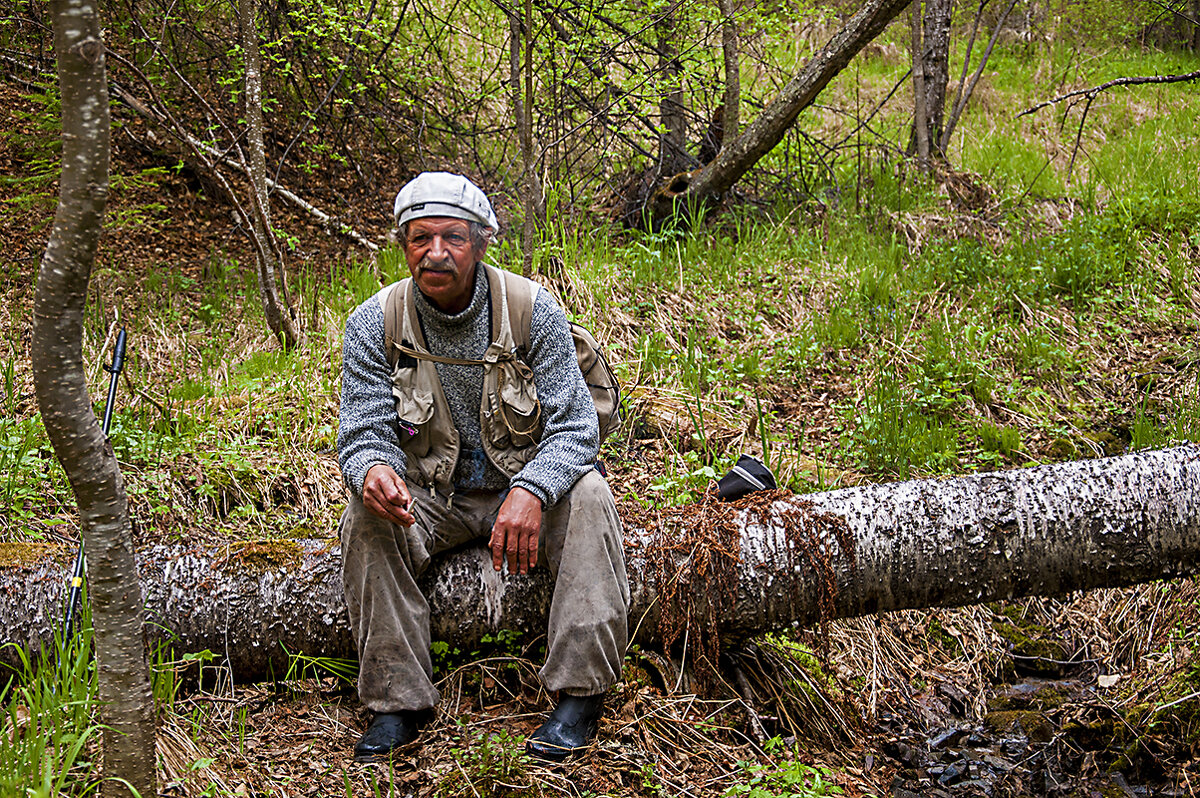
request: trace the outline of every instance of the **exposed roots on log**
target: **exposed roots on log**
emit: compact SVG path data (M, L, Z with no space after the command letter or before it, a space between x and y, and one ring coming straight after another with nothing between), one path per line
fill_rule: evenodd
M659 633L663 649L670 649L683 638L685 664L690 652L693 669L703 683L714 679L721 651L720 624L737 595L740 528L737 509L709 493L696 505L674 508L668 513L660 513L646 529L652 536L652 543L646 550L658 597Z
M658 636L663 649L671 649L682 641L682 660L693 668L702 685L711 685L717 680L723 637L738 637L725 623L738 599L742 533L745 528L773 528L781 531L786 544L781 556L759 563L759 576L793 584L793 601L801 603L800 585L789 575L804 572L809 574L815 590L822 655L825 651L827 622L835 617L839 572L855 572L854 539L844 518L817 509L813 502L795 498L790 491L759 491L734 502L723 502L710 492L698 504L669 508L640 519L652 541L645 552L658 601Z

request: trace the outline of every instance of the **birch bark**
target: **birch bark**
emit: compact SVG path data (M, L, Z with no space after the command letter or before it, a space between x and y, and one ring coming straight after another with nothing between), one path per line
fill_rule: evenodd
M822 620L822 603L830 619L903 609L963 605L1029 595L1052 595L1188 575L1200 571L1200 447L1189 445L1163 451L964 477L866 486L800 497L776 505L776 521L740 523L734 599L717 632L732 640L795 624L812 625ZM335 540L213 546L199 544L151 547L139 558L149 617L178 635L180 651L210 650L228 659L240 680L285 672L287 651L353 658L355 650L344 618L338 545ZM480 546L437 560L423 581L432 609L433 636L469 648L503 627L540 633L545 627L551 592L549 575L541 570L524 577L496 574L487 550ZM41 555L20 568L0 569L0 626L7 640L34 646L45 639L60 601L66 564ZM626 529L626 553L633 600L631 623L642 643L659 640L657 593L653 536L644 530ZM797 553L779 519L791 512L812 544ZM711 593L721 587L693 576L693 588ZM844 520L841 537L828 534L830 518Z

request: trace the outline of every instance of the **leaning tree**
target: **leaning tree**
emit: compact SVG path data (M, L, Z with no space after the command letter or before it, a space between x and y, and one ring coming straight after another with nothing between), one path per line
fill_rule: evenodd
M910 4L910 0L868 0L783 88L780 92L740 134L726 138L714 160L695 171L668 175L652 194L644 215L644 220L653 225L673 216L683 208L712 203L728 191L764 156L781 142L802 111L813 103L822 90L848 65L856 54L884 31L888 24Z

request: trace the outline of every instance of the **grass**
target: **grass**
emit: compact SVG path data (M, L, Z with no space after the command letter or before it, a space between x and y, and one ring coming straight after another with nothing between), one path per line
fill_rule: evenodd
M563 299L564 309L606 343L631 398L630 423L607 443L605 453L623 501L646 508L690 503L745 450L770 462L782 484L803 492L849 484L1007 468L1200 440L1200 389L1191 342L1197 332L1200 195L1194 176L1200 98L1187 86L1118 90L1096 100L1069 169L1080 110L1050 109L1015 120L1014 112L1059 91L1121 75L1195 70L1195 56L1123 50L1072 70L1069 51L1048 47L1042 61L1017 44L1000 48L950 150L958 182L937 183L918 174L893 151L908 121L902 98L887 108L861 146L852 141L812 168L813 143L789 139L763 162L764 171L801 175L810 193L756 195L754 186L714 218L648 234L581 222L573 186L549 182L552 215L533 264ZM112 243L96 269L85 329L84 360L93 396L101 396L116 307L131 331L127 381L122 383L111 437L142 533L146 538L331 536L344 498L335 456L342 323L352 309L405 270L398 252L386 249L376 260L293 261L290 284L309 339L297 352L277 352L265 327L245 254L216 239L206 258L185 268L164 257L129 269ZM12 330L0 379L0 540L71 540L77 531L67 481L53 459L34 404L25 343L30 292L20 264L5 262L6 327ZM75 650L63 663L7 682L0 734L15 742L0 749L0 788L33 786L35 795L86 787L96 731L88 659ZM466 727L455 737L452 795L525 780L529 763L510 756L513 740ZM826 795L829 773L801 763L794 749L778 748L739 769L741 781L725 795ZM153 193L160 171L125 171L114 186L116 234L172 229ZM821 105L873 107L908 66L887 54L867 59L834 82ZM54 172L42 137L27 135L16 143L31 156L19 196L2 210L5 221L44 213ZM203 738L204 712L180 707L181 684L204 654L159 652L154 691L167 716L190 716L192 741ZM240 707L221 717L222 739L241 757L253 737L253 719ZM287 681L353 673L348 663L296 655ZM809 131L833 142L846 132L844 118L816 107L802 117ZM512 234L490 250L492 261L517 270L523 249ZM746 68L760 88L786 71L805 43L770 68ZM456 652L441 642L438 672L457 672ZM662 784L647 764L644 785ZM951 185L974 199L954 201ZM501 145L483 160L507 157Z
M60 629L54 636L54 648L31 654L11 643L6 646L19 655L20 668L0 675L0 703L4 708L0 718L0 738L6 742L0 749L0 794L44 797L92 793L97 784L95 765L100 728L96 718L96 673L91 654L92 631L88 604L85 599L74 638L65 642Z
M744 784L738 784L727 789L724 794L725 798L821 798L843 794L844 790L830 779L830 771L826 768L808 765L785 755L772 765L749 761L739 763L743 770L746 780ZM765 743L765 750L770 754L783 750L786 755L787 747L777 736ZM792 757L797 757L799 752L792 750Z
M558 238L568 310L605 340L636 406L627 446L645 429L656 430L674 448L632 493L654 503L688 501L698 485L746 450L761 456L764 442L797 440L790 407L816 398L829 410L823 424L806 426L807 452L776 446L775 461L788 473L802 474L798 457L817 457L830 469L854 469L873 479L951 473L1057 459L1068 420L1082 415L1126 441L1170 440L1193 435L1184 420L1195 414L1194 397L1169 393L1185 371L1175 366L1151 390L1154 406L1175 403L1170 417L1143 412L1129 425L1143 398L1104 374L1097 358L1135 329L1155 339L1155 349L1172 349L1172 335L1154 336L1155 328L1192 324L1194 230L1200 207L1151 194L1075 215L1061 225L1000 231L995 241L949 229L916 248L900 232L859 216L825 221L819 229L733 217L693 230ZM265 348L261 317L241 270L214 255L202 280L175 273L152 273L140 296L170 296L164 312L135 314L128 369L137 395L119 394L112 439L140 519L170 529L189 516L229 535L317 534L332 528L340 321L352 307L376 291L381 279L366 265L344 264L321 279L305 274L294 287L298 306L309 310L309 342L289 355ZM45 518L61 519L70 499L36 417L22 413L2 423L0 499L7 510L2 534L9 539L46 537ZM998 412L1015 414L1002 424L1025 445L998 445L991 436ZM386 280L399 274L401 259L386 252L378 264ZM20 374L5 374L5 402L15 408ZM1127 371L1147 370L1140 353L1127 349ZM102 320L95 320L89 341L107 340ZM792 487L815 488L811 473ZM768 434L759 429L765 398ZM106 359L92 343L92 364ZM519 255L501 246L498 260Z

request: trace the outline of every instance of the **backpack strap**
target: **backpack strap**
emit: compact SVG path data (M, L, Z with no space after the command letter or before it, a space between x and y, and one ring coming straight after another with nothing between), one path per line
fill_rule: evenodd
M401 331L403 324L403 316L410 278L406 278L391 285L382 301L382 307L384 316L385 350L390 367L394 369L401 353L398 348L401 338Z
M492 324L493 340L499 340L503 330L499 325L507 324L508 330L521 358L525 360L530 344L533 303L538 286L534 282L516 274L485 265L488 276L492 300Z
M489 283L490 308L492 341L500 340L506 328L523 360L530 346L532 313L537 284L514 273L501 270L485 264L485 273ZM383 301L385 344L389 364L393 369L402 355L451 365L479 365L485 361L440 356L429 353L419 324L415 323L417 317L411 277L393 284Z

